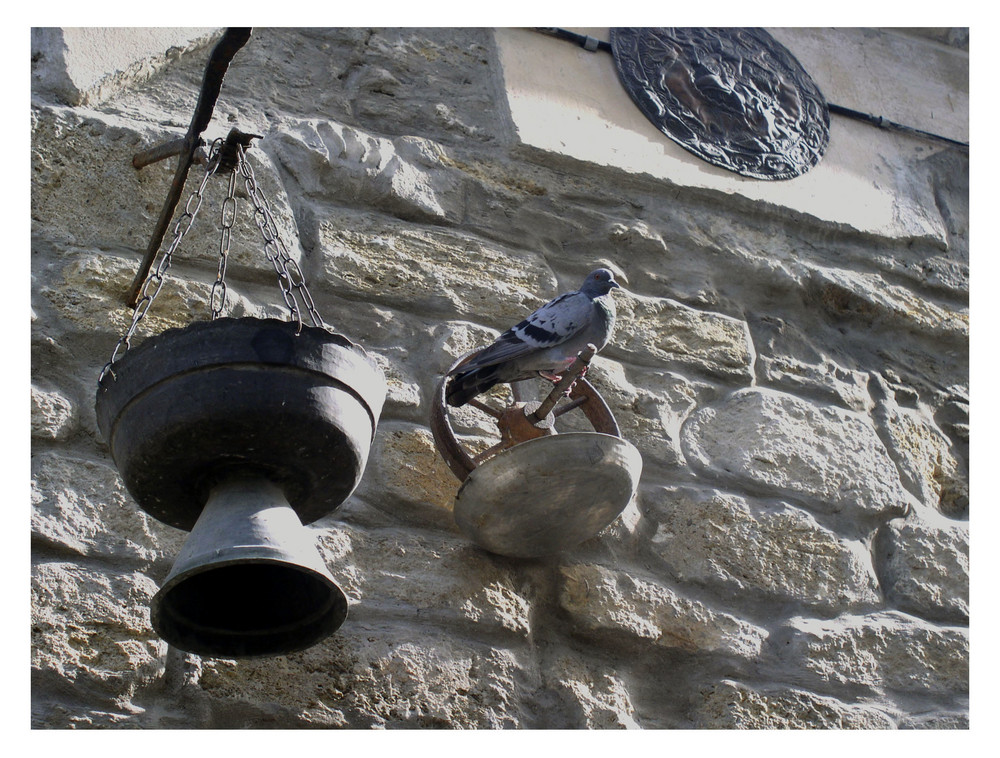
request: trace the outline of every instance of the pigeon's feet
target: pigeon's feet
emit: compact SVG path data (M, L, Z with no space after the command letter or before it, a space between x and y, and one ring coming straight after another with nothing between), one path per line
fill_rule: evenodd
M554 384L558 384L562 377L558 375L551 372L543 371L539 371L538 374L543 378L550 381Z

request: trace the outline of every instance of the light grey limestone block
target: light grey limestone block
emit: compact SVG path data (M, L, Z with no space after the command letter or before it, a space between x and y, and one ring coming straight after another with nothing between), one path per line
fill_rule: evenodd
M548 689L554 692L559 706L547 708L539 716L540 726L588 729L640 729L642 725L625 680L616 672L603 668L600 661L588 660L566 655L558 655L545 666L544 678Z
M499 562L467 541L444 534L403 529L363 530L344 523L336 523L314 528L322 556L350 602L349 613L353 616L378 612L395 614L416 622L421 620L454 625L464 635L490 629L493 633L525 638L531 631L531 596L516 573L506 562Z
M217 713L239 712L239 707L262 702L272 703L280 716L277 723L292 726L367 728L402 727L459 728L518 728L524 721L520 700L538 675L517 650L467 639L429 625L350 620L333 635L307 651L277 658L239 660L205 660L197 682L210 708Z
M881 602L881 594L868 547L858 541L846 539L819 525L810 513L783 502L768 502L719 491L677 487L655 487L643 492L644 515L656 526L649 543L652 551L676 580L711 587L755 607L768 602L795 603L827 612L870 607Z
M940 626L897 611L888 611L863 615L845 614L829 620L795 617L772 636L773 652L788 671L796 671L803 681L815 684L857 687L876 693L898 692L943 697L962 697L969 691L969 631L968 627Z
M768 635L767 631L727 613L713 609L698 601L687 598L666 585L625 571L587 564L572 564L560 567L561 583L559 593L559 605L570 617L578 633L601 639L622 639L662 648L674 648L685 651L715 653L751 660L758 655Z
M30 388L31 406L31 435L33 439L56 441L63 441L71 434L77 423L75 405L70 399L57 390L43 388L32 383Z
M690 370L731 381L750 383L753 379L754 351L746 323L723 314L699 310L670 299L635 294L623 289L615 298L618 317L612 342L605 351L608 357L626 359L637 364L664 368Z
M453 516L454 500L460 484L436 449L431 432L425 427L403 422L382 422L378 427L365 474L357 491L357 495L376 508L393 517L401 523L438 529L457 534Z
M732 680L724 680L703 689L696 695L692 715L696 728L725 729L894 729L896 724L889 714L876 706L843 702L835 698L817 694L801 689L777 685L754 687Z
M31 525L33 537L65 551L88 557L98 557L145 569L165 561L170 561L182 545L187 533L162 524L143 512L129 496L113 466L102 462L76 458L57 452L35 454L32 460L31 494L32 502Z
M870 421L863 415L802 400L794 396L766 389L740 389L712 406L698 410L685 425L682 438L686 459L708 473L776 495L795 497L819 512L871 517L904 513L909 497L900 482L899 473Z
M879 403L874 414L883 431L889 451L897 461L904 481L923 503L949 516L962 516L969 511L969 485L967 468L954 454L951 442L921 408L900 408L894 400L889 399Z
M302 195L334 203L375 208L400 218L413 221L456 222L463 216L463 175L451 166L443 148L431 140L414 136L405 136L391 139L371 134L360 129L331 121L312 119L290 124L266 146L297 184Z
M875 554L886 591L893 603L902 610L927 618L967 624L969 619L969 522L957 522L942 518L933 512L925 513L916 512L904 519L894 519L881 529L875 548Z
M152 579L139 572L104 571L69 563L53 561L32 566L31 655L32 676L38 681L50 681L54 677L77 689L77 697L108 707L116 701L127 701L136 691L162 674L167 644L156 637L149 624L148 603L158 588Z
M466 320L502 331L521 321L546 302L562 292L578 288L579 281L559 283L540 255L506 248L480 237L459 231L397 222L386 222L374 216L354 222L351 217L325 214L315 222L324 286L353 298L407 311L425 318Z

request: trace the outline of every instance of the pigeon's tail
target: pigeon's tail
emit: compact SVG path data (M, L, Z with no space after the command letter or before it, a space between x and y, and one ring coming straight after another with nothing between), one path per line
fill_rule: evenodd
M492 365L459 373L450 379L446 388L446 401L450 406L461 407L478 395L487 391L495 385L503 380L500 376L502 365Z

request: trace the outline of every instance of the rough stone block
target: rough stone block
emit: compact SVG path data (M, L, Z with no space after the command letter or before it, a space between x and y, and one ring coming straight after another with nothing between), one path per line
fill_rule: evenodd
M176 158L135 169L132 164L133 154L184 135L156 130L145 124L90 111L84 116L69 109L37 108L32 110L32 223L46 229L46 238L86 249L134 250L133 275L149 243L176 171ZM190 198L204 180L205 170L197 163L191 167L179 203L164 235L161 250L169 248L178 226L184 234L174 260L196 260L218 264L222 231L222 205L228 189L228 175L218 174L207 181L200 204ZM267 155L253 146L246 154L289 257L301 265L303 256L295 223L284 189ZM229 261L258 268L264 272L272 269L264 254L264 243L241 177L237 176L237 209L230 238ZM92 171L68 171L67 164L94 166ZM193 221L181 220L186 210L196 215Z
M804 500L810 508L825 512L872 516L904 513L908 497L899 480L899 473L869 420L859 414L811 403L786 394L764 389L738 390L713 406L699 410L687 422L681 435L687 460L702 469L729 480Z
M140 510L128 494L112 465L67 456L61 453L39 453L32 460L31 496L32 500L31 528L33 537L82 556L106 558L148 570L152 564L170 562L183 543L186 533L162 524Z
M832 697L818 695L804 690L779 686L753 688L733 680L724 680L701 691L692 713L696 728L725 729L894 729L896 724L889 715L875 707L842 702Z
M476 237L440 229L371 222L350 223L348 219L326 216L318 224L319 247L323 252L323 278L329 286L354 298L402 309L425 318L432 316L470 320L502 331L517 323L561 291L553 275L538 254L516 254ZM568 289L575 289L580 282L574 282Z
M705 386L672 372L626 367L598 355L592 363L586 378L602 394L619 426L622 437L637 447L643 455L644 469L673 469L684 464L680 441L682 422L695 407L699 398L708 392ZM584 431L592 431L585 421L580 424Z
M944 338L956 343L967 343L969 331L969 313L967 308L957 308L937 304L924 295L907 288L887 282L880 274L870 274L847 270L817 267L813 270L810 288L812 296L823 309L836 318L848 318L871 324L877 319L890 322L899 327L918 330L926 335Z
M577 658L560 657L550 662L546 669L547 685L557 695L559 706L543 718L543 726L551 724L556 713L563 728L607 729L635 729L642 728L626 684L620 676L602 670L599 663L591 665Z
M352 615L379 612L455 625L466 632L489 628L497 632L525 638L530 632L530 601L515 572L508 566L466 541L448 536L399 529L361 530L342 523L316 530L322 555L350 602Z
M590 637L620 639L691 652L717 653L752 660L758 655L768 634L765 630L728 614L714 610L697 601L682 596L667 586L632 574L595 565L574 564L560 568L561 581L559 600L561 608L570 615L576 631Z
M460 484L437 451L430 431L424 427L396 422L379 424L367 469L357 492L358 496L375 507L405 523L457 532L453 516L454 499Z
M713 587L752 605L771 602L794 602L829 612L869 606L882 600L868 549L862 543L847 540L819 525L809 513L785 503L771 503L716 491L669 487L644 492L644 516L656 525L649 546L676 580Z
M830 620L795 618L771 637L776 654L787 668L800 669L807 678L817 683L861 687L880 694L891 691L940 696L962 696L969 691L969 628L939 626L893 610L865 615L843 615Z
M125 306L124 300L137 269L137 263L115 256L96 254L79 255L68 263L58 262L62 269L53 284L40 286L36 292L48 300L73 329L90 333L103 332L109 335L107 359L111 356L115 343L126 331L133 319L133 311ZM179 273L171 266L158 294L137 327L133 344L137 345L144 338L174 327L185 326L195 320L207 320L212 316L209 302L211 281L195 281ZM257 305L231 287L227 297L228 302L227 315L264 318L278 316L283 317L276 305Z
M274 659L233 661L221 659L205 661L197 684L215 711L233 713L222 726L253 727L253 718L239 718L241 708L253 715L257 702L274 703L281 723L302 726L362 728L398 727L451 728L515 728L523 725L520 697L533 674L523 666L517 651L472 642L423 624L410 626L348 621L338 632L307 651Z
M866 373L843 367L828 354L828 348L823 345L823 335L807 332L791 321L774 316L765 316L751 320L750 325L757 354L755 366L762 384L779 387L790 392L827 398L851 410L869 411L873 403L868 387L869 378Z
M46 390L32 384L30 389L31 401L31 435L33 439L61 441L66 439L72 432L76 424L76 410L73 402L56 390Z
M969 490L968 473L953 453L950 440L920 410L900 408L894 401L882 401L877 407L875 417L883 430L890 452L897 460L904 481L920 498L923 503L949 516L962 516L969 511Z
M606 352L609 357L626 357L630 362L661 367L680 367L733 381L750 382L753 378L752 366L754 353L746 323L721 314L701 311L666 298L647 297L624 291L614 295L618 316L614 336Z
M880 563L882 577L888 595L900 609L928 618L969 623L969 528L966 522L950 522L943 519L922 519L915 513L907 518L890 521L881 531L875 547L875 556Z
M32 573L31 663L33 676L42 677L52 674L106 702L110 699L128 699L137 688L150 682L162 673L167 645L156 637L149 624L148 603L158 589L154 581L141 573L105 572L68 563L52 562L33 565Z
M430 140L411 136L388 139L331 121L310 120L295 123L267 146L299 185L304 195L353 206L370 206L406 220L430 222L457 222L463 215L463 175L450 167L441 147Z

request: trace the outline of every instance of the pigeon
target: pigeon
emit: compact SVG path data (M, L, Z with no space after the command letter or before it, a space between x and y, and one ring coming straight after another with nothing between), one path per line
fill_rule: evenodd
M560 295L541 307L528 317L499 336L496 341L450 372L451 377L446 388L446 400L449 405L459 408L500 382L514 382L541 376L553 382L559 381L558 374L566 370L590 342L599 350L608 343L617 317L610 290L620 287L610 269L600 268L588 274L579 290Z

